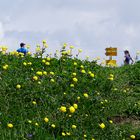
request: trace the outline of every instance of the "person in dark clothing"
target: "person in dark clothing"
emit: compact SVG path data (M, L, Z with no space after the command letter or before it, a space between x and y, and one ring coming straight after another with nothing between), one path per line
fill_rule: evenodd
M132 65L134 61L133 60L131 56L130 55L129 51L127 50L124 51L125 57L124 55L125 58L124 63L125 65L129 65L130 63L130 59L132 61Z
M17 51L17 52L21 53L25 53L23 54L26 55L28 51L25 47L27 45L23 43L20 43L20 47Z

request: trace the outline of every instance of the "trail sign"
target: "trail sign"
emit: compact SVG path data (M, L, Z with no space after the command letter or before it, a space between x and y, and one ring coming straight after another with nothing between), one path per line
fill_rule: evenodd
M111 48L106 48L105 51L106 51L105 55L108 56L110 56L109 60L106 60L106 65L110 65L115 66L117 62L115 61L117 60L112 60L112 56L117 56L117 48L115 48L109 47Z
M104 49L106 50L106 51L105 55L108 56L117 56L117 48L113 48L111 47L109 48Z
M106 60L106 64L109 65L116 65L116 60Z

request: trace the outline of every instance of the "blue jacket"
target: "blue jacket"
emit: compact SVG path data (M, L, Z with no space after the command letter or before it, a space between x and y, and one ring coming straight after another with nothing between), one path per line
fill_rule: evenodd
M26 48L25 48L19 48L17 51L17 52L24 53L25 56L28 51Z

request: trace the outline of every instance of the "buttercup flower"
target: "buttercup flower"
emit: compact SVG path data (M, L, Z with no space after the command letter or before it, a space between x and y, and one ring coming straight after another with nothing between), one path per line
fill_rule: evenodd
M74 66L78 65L76 64L78 63L74 62Z
M9 123L6 125L10 128L13 128L13 124Z
M85 74L87 72L85 70L81 70L81 73Z
M131 139L135 139L137 137L135 135L131 135L130 137Z
M72 134L69 132L65 133L69 136Z
M45 63L47 61L44 59L43 58L42 63Z
M37 81L39 79L37 78L39 77L35 76L34 75L33 80Z
M61 106L60 109L61 112L66 112L66 107L65 106Z
M87 93L82 94L84 95L84 97L88 98L89 97Z
M72 73L73 77L74 76L78 75L76 73Z
M29 121L27 122L31 124L33 122L31 120L27 120Z
M22 63L24 64L22 65L27 66L27 63L25 62Z
M37 75L42 76L44 74L40 71L36 72Z
M31 102L35 105L37 104L36 101Z
M79 80L77 78L73 78L73 81L76 82Z
M47 117L46 118L45 116L44 120L47 124L49 120Z
M112 124L114 122L111 120L108 121Z
M53 79L50 80L51 82L55 82L55 80Z
M73 104L73 106L76 110L78 107L78 105L77 104Z
M66 136L67 135L63 132L62 131L62 136Z
M22 88L20 87L22 86L18 84L16 87L18 89Z
M3 68L5 70L9 69L8 68L8 65L4 65Z
M70 84L70 87L74 87L74 84Z
M40 125L36 122L35 125L38 126Z
M50 62L46 62L45 64L49 66L50 64Z
M53 128L57 127L53 124L50 126Z
M47 75L47 72L45 71L42 72L44 73L42 74Z
M76 125L72 125L72 128L75 129L78 127Z
M70 113L74 113L75 111L75 109L72 105L69 109Z
M93 79L95 76L92 72L90 75Z
M102 124L99 124L100 128L104 129L105 128L105 124L104 123L100 123Z

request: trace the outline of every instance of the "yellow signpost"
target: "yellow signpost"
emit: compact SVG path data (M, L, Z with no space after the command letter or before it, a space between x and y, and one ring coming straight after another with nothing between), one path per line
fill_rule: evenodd
M108 56L110 56L109 60L106 60L106 65L115 66L116 66L117 63L116 60L112 60L112 56L117 56L117 48L113 48L111 47L109 48L104 49L106 50L106 51L105 55Z

